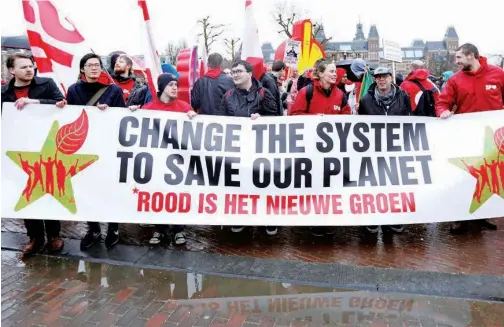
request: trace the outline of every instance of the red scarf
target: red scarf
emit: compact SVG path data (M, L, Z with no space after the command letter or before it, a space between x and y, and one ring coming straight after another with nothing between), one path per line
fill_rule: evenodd
M209 69L207 73L204 75L213 79L219 78L217 77L221 74L222 70L221 68L217 68L213 69Z

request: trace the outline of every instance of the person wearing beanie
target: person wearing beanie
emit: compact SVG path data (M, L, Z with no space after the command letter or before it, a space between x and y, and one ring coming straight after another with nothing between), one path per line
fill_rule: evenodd
M157 110L186 113L190 119L197 115L190 105L190 104L184 101L177 99L178 93L178 80L176 76L168 73L164 73L159 75L157 83L158 87L157 97L150 102L145 104L140 108L144 109ZM133 107L129 109L134 110Z
M337 68L337 75L336 86L345 94L346 94L345 87L347 80L347 71L343 68Z
M157 84L158 88L157 97L150 102L141 107L142 109L157 110L186 113L190 120L198 114L193 109L190 104L184 101L177 99L178 93L178 80L176 76L168 73L159 75ZM162 239L166 237L169 225L156 225L153 233L150 239L149 243L153 245L161 244ZM187 241L186 234L184 233L185 225L173 225L171 229L173 236L173 243L176 245L184 245ZM137 109L131 108L129 109L133 111Z

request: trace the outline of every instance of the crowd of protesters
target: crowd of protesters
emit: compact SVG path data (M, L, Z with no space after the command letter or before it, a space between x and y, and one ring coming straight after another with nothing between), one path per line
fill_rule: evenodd
M178 79L174 74L164 73L157 80L158 94L153 97L144 82L132 73L133 61L124 53L116 53L111 58L110 72L106 72L100 56L90 53L80 59L80 76L77 82L70 87L65 99L53 80L36 76L32 57L25 54L12 54L7 61L7 67L13 78L2 87L2 102L14 102L17 109L21 110L28 104L54 104L62 109L66 104L95 106L102 110L112 107L128 107L131 111L142 110L160 110L186 113L190 120L198 115L215 115L257 118L264 116L317 115L361 115L428 116L448 119L450 115L504 109L504 70L490 65L473 44L464 44L457 50L456 62L460 69L456 72L445 72L440 80L432 77L422 61L413 61L410 73L404 78L399 74L394 78L392 70L387 67L378 67L371 71L364 60L355 58L347 71L326 58L318 60L313 67L300 74L294 68L286 78L286 64L281 61L275 61L270 72L243 60L237 60L229 67L223 69L223 57L215 52L208 57L208 72L196 81L190 95L190 104L178 99ZM61 251L64 245L59 235L60 227L59 221L26 219L25 224L30 241L23 250L25 254L39 253L46 245L44 231L47 237L47 248L52 251ZM186 243L185 226L156 225L149 244L158 244L167 236L170 228L173 243L179 246ZM96 222L88 222L88 230L81 242L81 250L87 250L101 238L100 224ZM105 243L107 248L113 247L119 241L119 223L109 223ZM315 237L333 233L332 227L312 227L311 232ZM452 233L465 232L468 228L467 222L453 222L451 228ZM364 95L360 96L365 76L372 72L373 80ZM397 234L405 230L402 225L384 226ZM278 227L266 225L265 230L270 237L277 233ZM485 228L496 229L495 225L486 219L478 221ZM380 226L366 226L367 233L378 233ZM246 226L231 226L231 232L238 233L244 230ZM349 77L349 72L354 76L353 81Z

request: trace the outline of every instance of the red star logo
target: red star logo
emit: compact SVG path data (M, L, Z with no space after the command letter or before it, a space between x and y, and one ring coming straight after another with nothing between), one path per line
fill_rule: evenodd
M133 190L133 194L138 194L139 190L136 186Z
M246 0L245 3L245 7L247 7L251 5L252 3L252 1L250 0Z

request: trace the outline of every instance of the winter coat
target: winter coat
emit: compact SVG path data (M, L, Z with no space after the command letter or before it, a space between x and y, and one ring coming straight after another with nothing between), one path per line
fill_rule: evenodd
M64 99L63 95L60 91L55 82L50 78L34 77L29 87L28 94L28 98L33 99L39 100L41 104L55 104L60 101ZM14 87L15 79L13 77L10 81L1 87L1 102L2 108L4 102L14 102L17 100Z
M270 73L266 73L261 76L261 78L259 81L265 89L266 89L271 93L275 100L276 101L277 115L283 115L283 106L281 105L280 92L276 77Z
M417 81L423 86L425 90L433 90L434 101L437 102L439 95L439 90L435 84L428 79L429 75L429 71L425 69L417 69L409 74L404 82L399 86L409 95L412 110L415 111L421 96L423 93L419 86L412 81Z
M125 78L121 76L112 75L112 76L114 80L115 84L121 88L123 92L124 101L127 102L129 98L133 93L133 92L141 87L141 85L137 84L136 81L136 76L132 74Z
M504 109L504 71L498 67L487 64L487 59L481 56L479 59L481 66L476 72L467 71L458 71L448 80L436 104L436 113L439 117L444 111L449 110L455 105L458 107L455 113L467 113L496 110Z
M70 86L68 90L67 97L67 101L69 105L87 105L88 101L90 101L94 94L100 89L106 85L97 82L95 83L90 83L80 80L78 82ZM123 92L119 86L112 84L110 84L108 89L102 94L95 105L100 104L106 104L110 107L126 107L123 96Z
M310 115L323 114L327 115L346 114L351 114L350 108L347 102L347 96L338 88L334 84L330 90L325 90L319 80L314 80L313 85L309 87L314 91L308 108L307 95L308 86L301 89L298 93L295 101L288 115Z
M278 116L277 104L271 93L265 88L254 78L252 78L252 86L249 91L235 87L232 89L226 92L222 99L221 105L219 111L219 115L241 117L249 117L253 114L257 113L263 116Z
M378 84L374 83L369 87L368 92L362 96L362 98L359 103L359 107L358 112L359 115L379 115L402 116L409 116L412 112L410 100L406 92L395 85L396 91L394 98L391 104L387 108L375 99L375 90Z
M216 115L218 114L223 95L230 89L234 88L234 83L232 78L223 73L219 68L215 70L210 70L207 74L196 81L191 92L191 105L194 110L198 110L199 114L208 115Z

